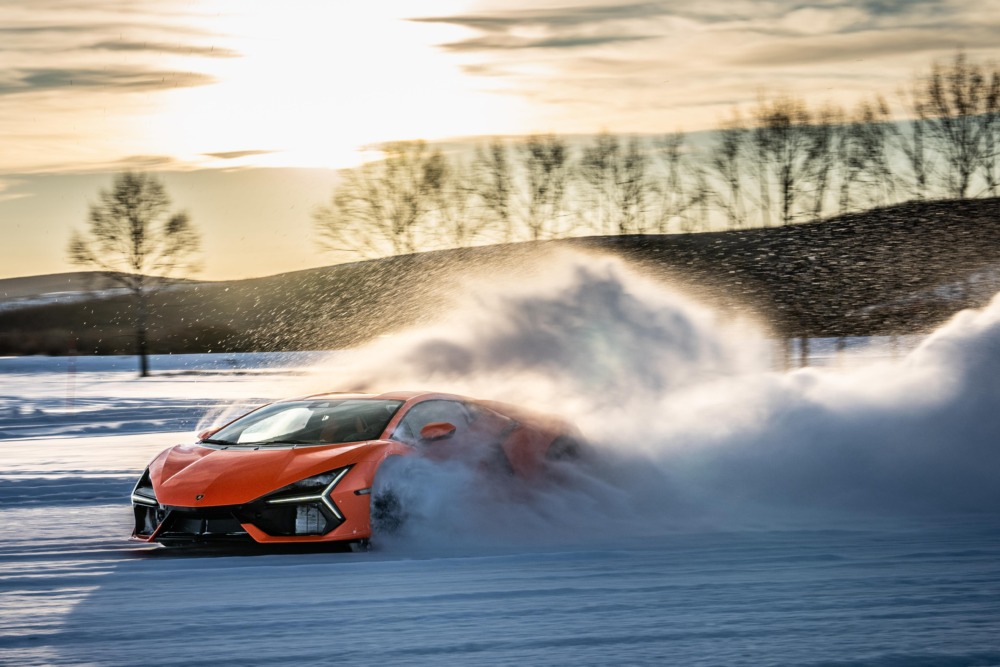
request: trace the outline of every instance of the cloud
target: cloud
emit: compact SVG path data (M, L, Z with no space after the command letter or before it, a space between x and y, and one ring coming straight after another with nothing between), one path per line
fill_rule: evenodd
M27 183L24 179L4 177L6 178L0 178L0 202L12 201L12 200L35 196L33 193L22 190L16 191L11 191Z
M50 187L35 179L71 174L78 176L97 176L105 177L110 173L133 170L133 171L184 172L197 168L173 156L161 154L135 154L122 157L109 156L105 159L94 159L89 157L84 159L65 158L59 161L41 162L32 165L28 168L18 168L15 176L5 176L0 179L0 202L24 198L43 198L50 193Z
M736 32L770 36L819 35L829 36L868 31L889 34L911 35L913 30L953 32L976 28L984 21L984 14L965 12L961 6L921 0L903 3L880 0L852 3L835 0L808 2L675 2L655 2L589 5L546 9L506 9L476 14L415 18L411 21L442 23L476 30L480 35L442 46L453 51L499 50L503 49L575 47L651 39L654 26L668 29L682 25L711 33ZM986 16L984 32L989 32L990 20ZM986 46L985 35L975 38Z
M16 70L5 82L0 82L0 95L9 95L48 90L94 88L123 91L145 91L192 87L212 84L215 80L212 76L199 73L144 69L130 67L117 69L59 68L27 68Z
M114 23L101 26L95 26L91 24L81 23L77 24L34 24L0 27L0 35L9 36L34 36L49 33L72 34L86 34L101 30L110 31L128 29L138 27L131 24Z
M554 29L619 21L641 19L668 14L671 10L663 3L646 3L618 4L574 7L555 9L519 9L479 15L459 15L448 17L427 17L410 19L416 22L446 23L491 32L503 31L516 27L533 26Z
M441 23L473 29L481 33L479 36L442 45L451 51L485 51L535 49L572 49L653 39L649 34L631 34L625 24L641 25L643 20L669 14L669 9L665 4L648 2L617 5L601 5L548 9L516 9L476 15L459 15L448 17L427 17L410 19L415 22Z
M842 0L816 0L804 2L797 0L781 0L764 3L747 0L741 2L693 0L684 3L664 2L672 7L671 15L691 20L706 26L756 25L762 29L779 27L785 25L808 32L849 29L853 26L873 26L877 24L887 28L909 26L925 23L939 23L944 17L962 15L961 7L942 3L936 0L915 0L903 2L896 0L864 0L857 2Z
M230 58L239 57L239 53L230 49L212 46L198 46L183 44L160 42L143 42L123 40L109 40L93 44L90 48L98 50L163 53L218 58Z
M177 165L178 163L176 159L170 156L158 155L135 155L128 156L114 162L113 165L119 169L133 169L137 170L160 169Z
M1000 11L984 8L966 0L897 2L889 0L768 0L646 0L618 4L605 0L576 0L576 6L541 7L536 3L485 0L476 11L414 18L417 22L444 24L462 30L437 46L461 59L458 67L500 93L517 95L538 111L532 129L541 130L559 127L566 132L589 132L601 127L623 131L649 132L668 127L703 128L732 104L751 103L761 89L787 88L813 102L833 98L844 104L871 94L874 87L903 85L917 68L963 47L978 58L1000 55L994 38L1000 26Z
M270 154L276 152L272 150L243 150L239 151L216 152L208 153L204 153L205 156L226 160L252 156Z
M922 53L935 54L939 52L961 48L989 48L994 46L996 41L996 28L991 26L965 30L949 30L913 28L889 33L879 30L804 38L778 40L752 49L732 59L731 64L745 66L778 66L792 64L799 65L853 61L907 54Z
M444 44L443 48L454 51L482 51L516 49L555 49L585 47L636 41L650 39L655 39L655 36L645 35L612 35L554 37L539 39L523 38L506 35L485 37Z
M9 37L27 36L32 37L44 34L65 36L78 35L118 35L123 33L152 32L185 35L195 37L218 37L219 35L192 26L179 24L128 22L123 21L97 22L80 21L79 23L27 23L19 25L8 25L0 27L0 34Z

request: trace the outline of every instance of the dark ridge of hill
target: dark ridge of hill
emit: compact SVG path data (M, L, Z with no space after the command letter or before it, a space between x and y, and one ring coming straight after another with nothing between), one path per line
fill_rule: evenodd
M782 336L827 336L908 333L929 330L961 308L980 305L1000 287L1000 199L918 202L794 226L698 234L594 237L435 251L229 282L178 284L154 296L151 347L154 352L317 349L350 347L411 325L435 320L451 298L476 279L498 287L524 277L545 280L540 270L560 248L620 257L652 277L675 284L722 309L753 315ZM64 353L72 340L81 352L128 353L132 351L131 304L126 296L69 304L58 304L0 312L0 353Z
M0 279L0 300L34 298L57 294L72 294L119 288L120 284L105 273L90 271L64 273ZM169 284L192 282L185 279L157 279Z
M0 300L13 299L31 298L54 293L71 293L112 288L115 287L114 282L97 272L72 272L65 273L13 278L0 279Z
M915 202L805 224L670 237L634 236L581 239L578 243L626 257L653 270L666 270L678 281L712 301L733 308L746 307L762 316L778 332L788 336L827 336L896 334L930 330L962 308L979 306L1000 289L1000 198L971 200Z

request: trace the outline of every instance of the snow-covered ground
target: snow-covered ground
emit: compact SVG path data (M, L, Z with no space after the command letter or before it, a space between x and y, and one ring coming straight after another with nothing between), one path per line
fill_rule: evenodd
M356 351L329 354L176 356L153 358L153 378L136 379L134 358L0 358L0 665L321 664L330 663L496 665L1000 665L1000 302L960 316L896 361L851 358L836 367L775 373L766 336L747 324L720 321L696 304L644 281L616 265L570 264L543 283L493 294L483 288L442 322ZM568 415L586 432L597 458L547 488L489 489L469 471L414 459L398 473L414 517L406 532L369 553L299 553L187 552L131 543L128 492L147 461L164 446L191 440L198 429L263 400L324 389L434 387L529 404Z

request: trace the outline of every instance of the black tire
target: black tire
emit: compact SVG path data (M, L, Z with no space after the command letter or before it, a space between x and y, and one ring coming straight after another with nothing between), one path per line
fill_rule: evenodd
M545 459L551 461L577 461L581 459L583 455L583 447L577 439L569 436L560 436L554 440L546 451Z
M370 514L370 523L373 537L399 534L405 524L407 516L398 495L391 488L372 495Z
M350 542L348 546L351 553L366 553L372 550L370 539L363 539L356 541Z

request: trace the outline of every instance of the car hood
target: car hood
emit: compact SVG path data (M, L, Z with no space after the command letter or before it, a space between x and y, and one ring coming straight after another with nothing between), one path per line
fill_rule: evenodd
M202 445L179 445L166 450L150 464L149 473L157 499L162 505L188 507L205 507L243 504L299 480L348 465L358 463L376 455L379 446L388 446L385 442L371 441L330 446L245 448L241 447L219 448Z

